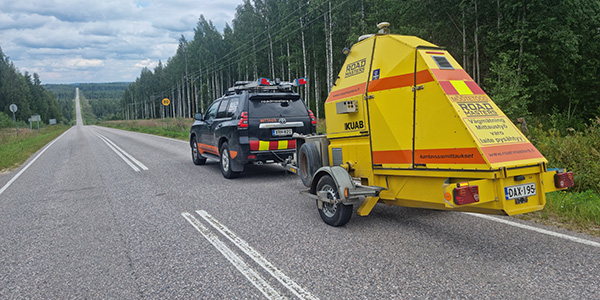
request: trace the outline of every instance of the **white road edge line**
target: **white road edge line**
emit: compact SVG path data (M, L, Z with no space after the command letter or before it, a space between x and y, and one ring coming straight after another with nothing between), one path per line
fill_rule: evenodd
M0 195L26 170L51 146L69 131L74 127L71 127L55 139L48 144L41 152L24 167L10 180L0 189Z
M239 256L226 246L221 240L199 221L189 213L185 212L181 215L193 226L226 258L258 289L269 299L288 299L280 294L255 271Z
M318 299L309 292L305 290L266 259L257 251L254 249L246 242L218 221L204 210L198 210L197 213L213 227L237 246L241 250L255 261L259 265L269 273L296 296L301 299Z
M464 212L464 214L489 220L509 225L520 228L529 230L548 235L568 240L583 244L600 248L600 243L580 238L560 233L531 226L491 216L482 214Z
M148 170L148 168L142 163L136 159L131 155L122 149L117 145L109 139L102 135L103 134L98 133L98 134L111 144L118 150L121 152L133 162L137 164L140 168L144 170Z
M102 140L104 143L108 145L110 149L111 149L121 158L135 171L138 172L140 171L138 167L136 166L126 158L119 152L109 143L105 140L105 138L92 131L92 133Z

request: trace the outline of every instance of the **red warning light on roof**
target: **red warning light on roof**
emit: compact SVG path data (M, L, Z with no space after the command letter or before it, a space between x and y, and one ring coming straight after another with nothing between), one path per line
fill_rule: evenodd
M270 85L270 80L266 78L260 78L259 81L259 85L268 86Z
M307 83L307 79L305 78L299 78L297 79L296 80L296 85L306 85Z

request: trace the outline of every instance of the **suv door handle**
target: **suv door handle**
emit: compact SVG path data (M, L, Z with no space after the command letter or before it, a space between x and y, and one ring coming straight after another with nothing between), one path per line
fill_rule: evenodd
M221 128L222 126L221 122L220 124L217 125L216 128L217 129Z

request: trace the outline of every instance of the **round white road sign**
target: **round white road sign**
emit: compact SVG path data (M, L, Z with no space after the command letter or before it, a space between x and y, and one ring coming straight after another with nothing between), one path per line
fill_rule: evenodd
M18 110L18 108L16 104L11 104L9 107L10 111L14 113Z

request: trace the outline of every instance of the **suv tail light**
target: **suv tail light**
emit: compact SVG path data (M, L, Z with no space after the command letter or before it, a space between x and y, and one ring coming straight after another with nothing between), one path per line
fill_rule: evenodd
M554 182L556 187L561 189L564 188L573 187L574 185L574 181L573 172L564 172L562 173L556 173L554 176Z
M242 112L241 115L241 117L237 125L238 129L247 129L248 127L248 112Z
M462 187L460 182L453 191L454 202L458 205L471 204L469 203L479 202L479 193L478 186L474 185L468 185L468 183L463 183Z
M314 126L316 126L317 122L315 117L312 111L310 109L309 111L309 115L311 119L311 124Z

